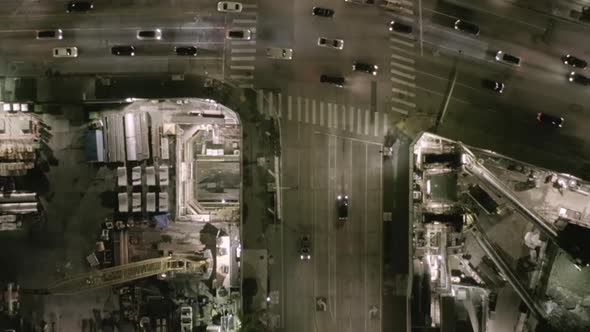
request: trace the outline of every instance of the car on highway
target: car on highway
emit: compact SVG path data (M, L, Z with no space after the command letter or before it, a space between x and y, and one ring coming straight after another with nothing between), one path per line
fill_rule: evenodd
M67 13L76 12L86 12L91 10L95 7L94 6L92 1L79 1L75 0L77 1L69 1L66 6L66 11Z
M344 77L337 76L321 75L320 78L320 82L323 83L334 85L339 87L343 87L345 82L345 81Z
M55 39L59 39L59 40L63 39L63 31L60 29L56 29L54 30L41 30L36 32L36 39L42 40Z
M518 57L504 52L505 51L499 50L496 54L495 59L500 62L511 65L516 66L520 66L522 60Z
M411 33L412 31L412 26L398 21L392 20L389 24L389 31L393 32L406 33Z
M292 60L293 54L293 50L289 48L271 47L265 49L266 56L273 59Z
M242 28L233 28L228 30L226 34L226 38L230 40L250 40L252 36L252 34L251 30Z
M572 72L569 73L568 77L568 81L574 83L576 83L582 85L590 85L590 78L587 77L583 75L572 71Z
M318 40L317 45L321 47L333 48L334 49L339 49L339 50L343 49L343 40L339 39L331 39L324 37L319 37Z
M315 16L323 17L328 18L333 18L335 14L335 11L331 9L322 7L313 7L312 10L312 15Z
M156 29L152 30L138 30L137 32L137 36L136 36L138 40L161 40L162 38L162 34L161 29Z
M537 115L537 120L540 124L545 125L552 126L558 128L562 127L564 121L563 117L556 116L541 112L540 111Z
M193 46L176 46L174 50L175 50L176 55L181 56L197 56L197 47Z
M348 220L349 212L349 197L346 195L338 195L337 198L336 204L338 220L342 222L344 222Z
M565 54L562 58L563 63L575 68L585 69L587 66L587 62L584 60L569 54Z
M368 74L377 75L378 66L376 65L363 62L354 62L352 66L352 70L354 71L368 73Z
M479 35L480 30L478 26L475 24L463 20L457 19L459 20L456 20L454 25L454 29L465 33L475 35L475 36Z
M243 8L242 4L238 2L224 1L219 1L217 5L217 10L220 12L226 12L237 13L241 12Z
M311 258L311 242L310 237L309 235L305 235L300 238L299 254L300 260L310 260Z
M120 45L116 46L111 47L111 53L116 56L135 56L135 47L130 45Z
M53 48L53 57L77 57L78 55L78 51L77 47L60 47L58 48Z
M484 79L483 81L483 85L484 87L501 94L502 93L503 93L505 85L504 84L504 83L493 80Z

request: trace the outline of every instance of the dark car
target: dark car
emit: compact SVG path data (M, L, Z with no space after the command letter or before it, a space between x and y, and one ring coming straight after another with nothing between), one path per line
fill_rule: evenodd
M455 30L461 31L466 33L471 34L476 36L479 35L480 30L478 26L475 24L461 20L457 20L454 25Z
M575 72L571 72L568 76L568 81L574 83L576 83L582 85L590 85L590 78L587 77L581 74Z
M484 79L483 82L484 87L488 88L489 89L498 93L503 93L504 87L504 83L493 80Z
M60 28L56 30L45 30L37 31L36 38L44 40L45 39L59 39L59 40L63 39L63 32Z
M355 71L362 72L374 75L377 75L377 71L378 67L379 66L371 64L362 62L355 62L352 67L352 70Z
M590 6L583 6L582 9L581 14L579 19L582 21L589 22L590 22Z
M177 46L176 48L175 46L175 51L176 55L183 56L197 56L197 48L194 46Z
M537 120L540 124L547 125L559 128L562 127L564 120L562 117L555 116L544 113L540 111L537 115Z
M343 87L345 81L344 77L332 76L325 75L321 75L320 77L320 81L321 83L325 83L335 85L339 87Z
M404 23L402 23L392 20L389 24L389 31L403 33L411 33L412 31L412 26Z
M586 61L576 57L569 54L567 54L562 57L563 63L575 68L585 69L587 67L587 63Z
M337 210L338 220L341 221L345 221L348 219L349 211L349 197L346 195L338 195L337 198Z
M313 7L312 10L312 15L314 16L318 16L322 17L331 18L335 15L335 11L331 9L327 8L319 7Z
M92 1L69 1L67 5L66 6L66 12L70 13L73 12L86 12L94 8L93 3Z
M133 46L128 45L124 46L123 45L119 46L116 46L112 47L111 52L113 55L118 56L134 56L135 54L135 47Z
M309 235L305 235L301 237L300 242L299 254L301 260L310 260L311 258L311 241Z

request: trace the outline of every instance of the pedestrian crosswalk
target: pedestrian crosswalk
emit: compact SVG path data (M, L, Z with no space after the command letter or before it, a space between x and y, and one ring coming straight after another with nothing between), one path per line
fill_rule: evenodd
M404 115L410 115L416 108L416 85L415 81L416 77L415 70L415 49L416 39L414 35L417 29L415 24L411 24L414 26L414 34L400 33L393 31L390 34L390 48L391 52L390 67L390 72L392 85L391 110ZM415 22L414 2L409 0L388 0L384 8L392 10L394 17L398 17L407 22Z
M229 57L228 55L229 71L227 77L241 88L253 88L256 48L257 4L243 4L243 9L241 13L237 14L232 14L232 18L230 24L231 28L242 28L249 29L252 34L252 40L229 40Z
M257 90L257 105L258 111L264 115L279 119L283 121L302 123L339 131L361 135L368 136L380 137L387 134L390 125L388 115L378 112L373 112L366 108L341 104L299 96L284 95L280 93L269 91Z

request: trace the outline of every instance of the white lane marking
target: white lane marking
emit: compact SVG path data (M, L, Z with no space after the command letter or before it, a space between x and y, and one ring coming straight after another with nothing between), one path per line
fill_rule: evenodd
M331 128L332 124L332 105L333 104L329 103L327 105L327 127L330 128Z
M287 98L287 107L288 119L289 121L292 120L292 96L288 95Z
M309 123L309 99L307 98L305 98L305 123Z
M320 105L319 110L320 119L319 124L320 126L324 126L324 102L321 102L320 100L319 107Z
M334 114L333 119L334 119L333 123L333 127L337 129L338 129L338 104L334 104L333 107L333 112Z
M354 132L354 117L355 113L354 110L355 110L353 106L350 106L349 109L349 124L350 122L349 130L351 133Z
M316 101L314 98L312 101L312 124L316 125Z
M230 75L230 78L234 79L238 79L251 80L254 78L252 75Z
M379 122L379 114L378 112L374 112L374 119L375 117L374 126L374 136L378 136Z
M415 78L416 76L411 74L405 73L391 68L390 73L393 74L403 77L413 80L415 80Z
M395 112L400 113L406 115L408 115L409 112L406 110L400 109L393 106L391 106L391 110Z
M386 135L388 131L388 115L389 114L385 113L383 115L383 135Z
M263 110L264 104L264 95L262 90L258 90L257 93L257 105L259 113L264 114L264 108Z
M297 96L297 122L301 122L301 97L299 96Z
M410 66L402 64L395 62L390 62L390 65L393 66L409 71L414 72L415 70L416 69L412 66Z
M235 19L231 22L234 24L256 24L257 22L257 20L255 19Z
M398 78L391 77L391 81L394 82L404 85L414 88L417 86L413 83L412 83L397 79Z
M392 102L395 102L400 104L405 105L409 107L414 108L416 107L416 104L414 103L409 102L405 100L394 97L392 97Z
M370 115L370 110L365 110L365 128L364 133L365 135L369 135L369 131Z
M254 66L230 66L230 69L233 70L254 70Z
M238 87L246 89L247 88L254 88L254 85L252 84L239 84Z
M391 57L399 60L402 61L413 64L415 63L415 60L410 58L409 58L394 54L392 54Z
M415 43L393 38L390 38L390 41L402 45L413 48L415 45Z
M342 105L342 128L340 129L345 130L346 130L346 117L347 119L346 105Z
M256 53L256 49L255 48L251 49L236 48L232 48L231 51L231 53Z
M257 4L243 4L243 8L246 9L252 9L250 8L254 9L258 7Z
M256 57L253 56L249 57L251 56L239 57L241 56L233 57L232 55L231 60L232 61L254 61Z
M361 109L357 109L357 132L358 134L362 134L361 129Z
M389 48L398 52L404 53L413 56L417 55L416 54L414 50L412 50L401 48L395 45L390 45Z
M282 116L282 94L280 93L278 93L277 98L277 109L278 117L281 118Z
M274 93L270 92L268 94L268 112L271 117L272 117L275 115L274 104L273 94Z
M256 45L256 41L255 40L243 41L232 40L229 42L233 45Z
M392 36L399 37L400 37L411 40L415 41L416 39L412 34L400 33L395 31L391 31ZM392 37L391 40L396 39Z
M405 95L411 97L415 97L415 93L404 90L399 89L394 87L393 89L392 87L392 92Z

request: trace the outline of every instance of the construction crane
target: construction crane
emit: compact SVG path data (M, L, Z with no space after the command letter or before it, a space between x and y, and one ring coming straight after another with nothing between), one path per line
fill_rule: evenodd
M21 292L44 294L50 294L69 295L93 290L105 287L121 284L135 280L158 275L166 275L171 272L185 274L201 274L206 279L211 275L213 266L211 252L206 250L202 258L195 260L184 257L171 256L144 260L72 276L55 282L45 289L41 290L21 290Z

